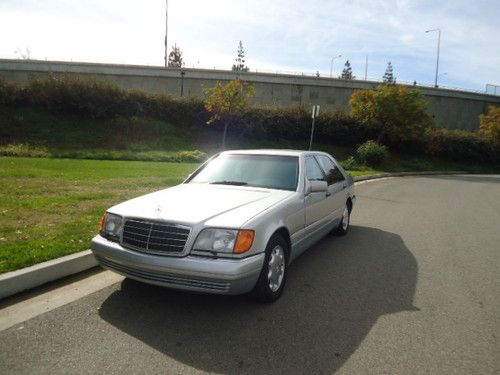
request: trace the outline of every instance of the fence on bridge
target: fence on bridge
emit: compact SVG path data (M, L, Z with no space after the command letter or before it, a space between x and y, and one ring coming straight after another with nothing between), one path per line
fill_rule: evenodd
M488 84L486 84L486 92L487 94L496 95L500 95L500 85Z

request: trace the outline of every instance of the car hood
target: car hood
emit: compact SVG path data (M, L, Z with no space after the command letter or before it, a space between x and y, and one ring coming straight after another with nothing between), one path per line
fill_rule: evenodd
M111 207L108 211L125 217L129 217L168 221L181 224L192 225L204 223L208 226L238 228L251 218L293 194L295 192L280 190L221 185L199 184L183 184L136 198Z

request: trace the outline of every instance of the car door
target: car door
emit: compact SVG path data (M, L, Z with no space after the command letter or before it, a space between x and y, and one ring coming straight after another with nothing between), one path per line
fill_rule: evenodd
M343 210L347 199L347 182L345 177L336 164L331 158L322 154L316 155L316 156L316 157L324 173L325 173L328 185L328 189L329 197L327 198L329 207L330 207L334 219L342 217Z
M326 204L327 193L323 192L310 192L304 197L305 209L305 219L306 233L314 229L314 227L320 224L322 220L328 215L329 210ZM305 157L305 176L308 181L326 181L326 177L314 156L310 155Z

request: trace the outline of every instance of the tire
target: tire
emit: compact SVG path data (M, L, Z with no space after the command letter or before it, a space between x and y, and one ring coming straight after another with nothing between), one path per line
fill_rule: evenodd
M346 235L349 229L350 223L350 211L348 206L346 203L343 213L342 218L338 226L335 230L335 235L342 236Z
M252 292L253 297L259 301L268 303L276 301L281 295L284 289L288 272L288 245L284 238L279 234L275 234L270 239L266 247L264 264L257 283Z

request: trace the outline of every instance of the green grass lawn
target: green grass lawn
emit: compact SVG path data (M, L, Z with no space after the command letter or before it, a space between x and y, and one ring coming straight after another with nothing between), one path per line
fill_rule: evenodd
M198 164L188 163L166 163L123 161L108 161L32 158L18 158L0 157L0 273L17 269L89 248L91 238L97 233L99 220L106 209L115 204L133 197L179 183L196 168Z
M90 248L90 239L98 232L98 222L107 208L124 200L180 183L198 164L186 163L89 160L41 158L0 157L0 273L6 272ZM354 174L374 173L375 171L367 169Z
M196 168L198 164L192 163L90 160L44 158L0 157L0 273L17 269L89 248L91 238L97 233L99 220L107 208L124 200L177 184ZM413 159L402 162L388 161L385 166L375 169L364 167L349 172L355 176L393 171L448 169L454 167L458 169L459 165L441 164L425 159Z

